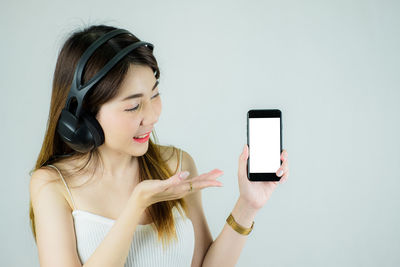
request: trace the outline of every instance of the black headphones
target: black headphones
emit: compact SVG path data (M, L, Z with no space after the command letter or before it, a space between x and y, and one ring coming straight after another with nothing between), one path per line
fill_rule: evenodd
M99 146L104 143L104 133L97 119L91 114L82 108L82 104L85 96L92 87L102 78L125 56L130 52L140 46L148 46L153 52L154 46L150 43L140 41L132 44L124 48L120 51L96 74L84 85L81 84L82 73L85 65L95 50L111 38L121 34L132 34L128 31L123 29L115 29L105 34L92 43L83 54L78 63L75 71L71 87L66 102L65 106L62 111L57 124L57 131L64 142L71 148L76 151L83 153L87 152ZM74 97L77 102L77 106L75 110L71 110L71 101Z

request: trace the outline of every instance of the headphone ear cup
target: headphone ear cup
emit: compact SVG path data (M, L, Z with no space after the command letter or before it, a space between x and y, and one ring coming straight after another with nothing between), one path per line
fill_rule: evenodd
M57 131L62 139L69 147L78 152L85 153L101 145L104 141L104 134L102 129L100 125L96 119L90 114L86 112L82 109L81 119L79 119L73 114L67 110L63 109L60 116L57 126Z
M88 112L84 110L82 110L81 117L83 121L84 124L86 125L90 132L93 137L94 144L94 148L95 148L103 144L105 139L103 130L101 126L97 120L93 115Z

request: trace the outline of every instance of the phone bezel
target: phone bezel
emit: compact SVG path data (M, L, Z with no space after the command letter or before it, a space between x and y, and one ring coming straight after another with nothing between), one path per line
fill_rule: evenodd
M249 173L250 167L250 155L249 134L249 118L280 118L280 155L282 152L282 114L281 110L277 109L252 109L247 112L247 143L249 150L249 156L247 160L247 176L250 181L280 181L281 177L279 177L274 173ZM280 165L282 165L282 161L280 158Z

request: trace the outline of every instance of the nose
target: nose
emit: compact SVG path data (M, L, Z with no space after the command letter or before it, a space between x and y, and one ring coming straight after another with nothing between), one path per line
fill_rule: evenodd
M158 120L158 116L159 116L156 106L155 108L155 104L153 104L151 100L150 100L145 103L143 113L144 118L143 120L143 124L147 124L150 125L155 124Z

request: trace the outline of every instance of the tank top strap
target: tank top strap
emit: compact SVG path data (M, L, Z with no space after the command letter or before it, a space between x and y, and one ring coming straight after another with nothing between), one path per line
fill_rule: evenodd
M180 155L179 168L179 172L181 172L182 168L182 149L178 149L180 150Z
M75 209L75 204L71 193L63 176L57 167L53 166L55 165L53 165L49 164L45 166L50 166L57 170L57 171L59 174L68 192L71 199L73 206L74 211L76 208Z

